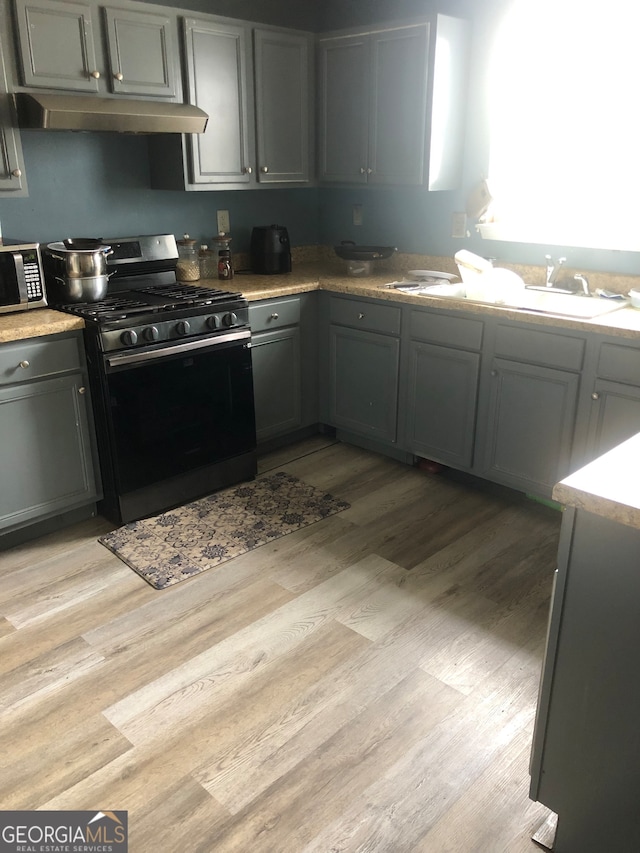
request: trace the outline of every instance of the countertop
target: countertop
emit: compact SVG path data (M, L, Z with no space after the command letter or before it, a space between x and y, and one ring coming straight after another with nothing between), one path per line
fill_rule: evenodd
M555 486L553 492L553 499L565 505L583 509L593 514L636 528L640 528L640 435L639 433L567 477Z
M363 278L345 276L343 269L331 265L297 264L292 273L280 275L237 274L230 283L217 280L201 280L197 283L202 286L241 291L249 302L320 290L349 295L367 297L440 309L453 312L462 311L483 316L496 316L549 327L584 330L640 340L640 310L626 307L590 320L557 316L496 305L453 300L445 297L414 295L383 287L386 283L403 277L388 270ZM83 321L73 316L49 309L37 309L26 312L0 315L0 343L63 332L83 327Z

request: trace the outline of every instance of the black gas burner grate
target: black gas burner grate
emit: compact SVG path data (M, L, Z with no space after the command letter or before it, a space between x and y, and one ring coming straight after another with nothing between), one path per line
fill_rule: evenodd
M240 298L242 294L190 285L174 283L176 284L159 284L141 288L139 292L160 297L174 304L188 302L195 304L208 304L212 302Z

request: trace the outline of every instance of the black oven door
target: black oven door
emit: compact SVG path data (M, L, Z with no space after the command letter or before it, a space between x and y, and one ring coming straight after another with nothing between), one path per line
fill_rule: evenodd
M255 451L256 442L250 338L249 330L235 330L215 337L105 356L104 390L107 398L108 448L102 448L101 458L106 451L113 482L105 485L105 498L109 488L116 490L119 496L151 489L158 483L175 483L177 491L159 501L167 506L154 507L151 511L158 511L200 495L186 493L180 487L181 480L193 484L192 491L204 493L202 481L197 478L197 471L211 471L212 467ZM220 486L211 480L211 492Z

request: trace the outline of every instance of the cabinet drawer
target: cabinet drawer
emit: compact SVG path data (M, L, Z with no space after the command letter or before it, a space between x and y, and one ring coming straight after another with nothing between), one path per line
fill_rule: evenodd
M393 305L380 304L330 297L330 322L335 324L346 325L370 331L400 335L401 309Z
M299 324L300 320L300 298L295 298L270 301L266 303L249 305L249 321L253 332L259 332Z
M483 322L465 318L454 317L416 310L411 310L410 333L412 339L454 347L475 350L479 350L482 344Z
M640 386L640 349L616 344L602 343L600 350L597 371L598 377L638 386Z
M0 384L9 384L51 375L67 371L80 369L81 361L77 337L65 337L58 340L49 340L33 339L0 345Z
M585 344L584 340L558 334L504 325L499 325L496 332L495 351L496 355L524 362L578 371L582 369Z

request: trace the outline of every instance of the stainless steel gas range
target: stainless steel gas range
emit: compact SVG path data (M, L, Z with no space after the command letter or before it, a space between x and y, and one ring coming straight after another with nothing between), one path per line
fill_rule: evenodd
M241 294L179 283L174 275L177 256L175 240L170 234L105 240L114 250L109 259L110 282L107 295L102 302L61 304L54 307L82 317L104 495L98 510L117 525L155 514L227 486L256 476L256 440L248 306Z

